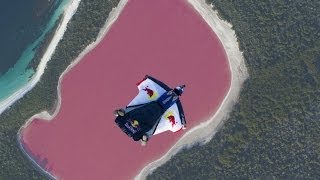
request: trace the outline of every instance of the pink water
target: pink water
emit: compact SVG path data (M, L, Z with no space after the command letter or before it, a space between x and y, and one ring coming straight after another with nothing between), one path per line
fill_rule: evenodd
M62 105L56 117L50 122L34 119L27 128L23 129L21 133L21 142L26 151L45 169L55 176L61 179L131 179L148 163L161 157L186 131L180 131L176 133L167 132L153 137L145 148L130 139L115 125L112 110L125 106L138 93L135 83L139 81L147 74L151 75L172 87L182 84L187 84L185 92L181 98L188 124L188 130L212 116L220 105L230 86L230 71L224 50L216 36L196 11L186 2L182 0L131 0L100 44L83 58L84 59L65 76L62 82Z

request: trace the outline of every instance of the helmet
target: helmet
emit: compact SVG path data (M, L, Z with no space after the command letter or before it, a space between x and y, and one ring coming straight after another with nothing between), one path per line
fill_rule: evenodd
M180 85L182 86L178 86L173 90L175 93L176 94L179 96L181 96L184 90L185 85Z

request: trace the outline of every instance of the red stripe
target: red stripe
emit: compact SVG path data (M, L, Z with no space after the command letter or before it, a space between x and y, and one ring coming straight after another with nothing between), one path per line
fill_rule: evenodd
M145 80L147 79L145 78L142 79L142 80L135 84L138 86Z

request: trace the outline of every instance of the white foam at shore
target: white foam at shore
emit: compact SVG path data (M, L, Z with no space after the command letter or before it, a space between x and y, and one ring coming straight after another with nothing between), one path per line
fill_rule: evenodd
M166 162L183 148L186 147L190 147L196 143L206 143L210 141L219 128L228 117L228 116L231 111L233 106L238 99L242 84L248 77L247 69L246 69L243 56L239 49L239 46L236 38L235 33L232 29L232 25L224 21L219 18L217 12L212 10L212 5L206 4L205 0L187 0L193 7L202 17L207 23L218 37L222 44L226 52L229 63L231 74L231 85L229 90L221 105L213 117L212 117L207 121L193 128L183 135L173 147L163 156L159 159L155 161L150 163L142 169L140 173L134 179L146 179L147 175L151 173L158 167L162 165Z
M42 75L43 74L48 61L50 60L54 52L57 45L62 38L67 27L67 23L69 22L73 15L75 13L80 2L80 0L72 0L65 8L63 19L60 25L57 29L52 40L49 45L38 66L36 72L28 83L4 100L0 102L0 114L13 104L15 102L19 99L21 98L29 91L38 83Z

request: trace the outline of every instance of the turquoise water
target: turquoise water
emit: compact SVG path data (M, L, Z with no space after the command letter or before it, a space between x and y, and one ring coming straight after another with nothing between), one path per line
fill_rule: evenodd
M26 84L27 84L30 79L35 72L31 69L27 69L28 65L33 59L37 50L38 50L37 47L39 44L44 38L47 33L52 29L62 13L63 13L64 7L69 1L70 0L63 0L56 10L53 14L52 17L44 29L42 33L35 41L30 44L29 44L20 57L16 64L0 77L0 101L5 99L15 92L17 90L24 86Z

